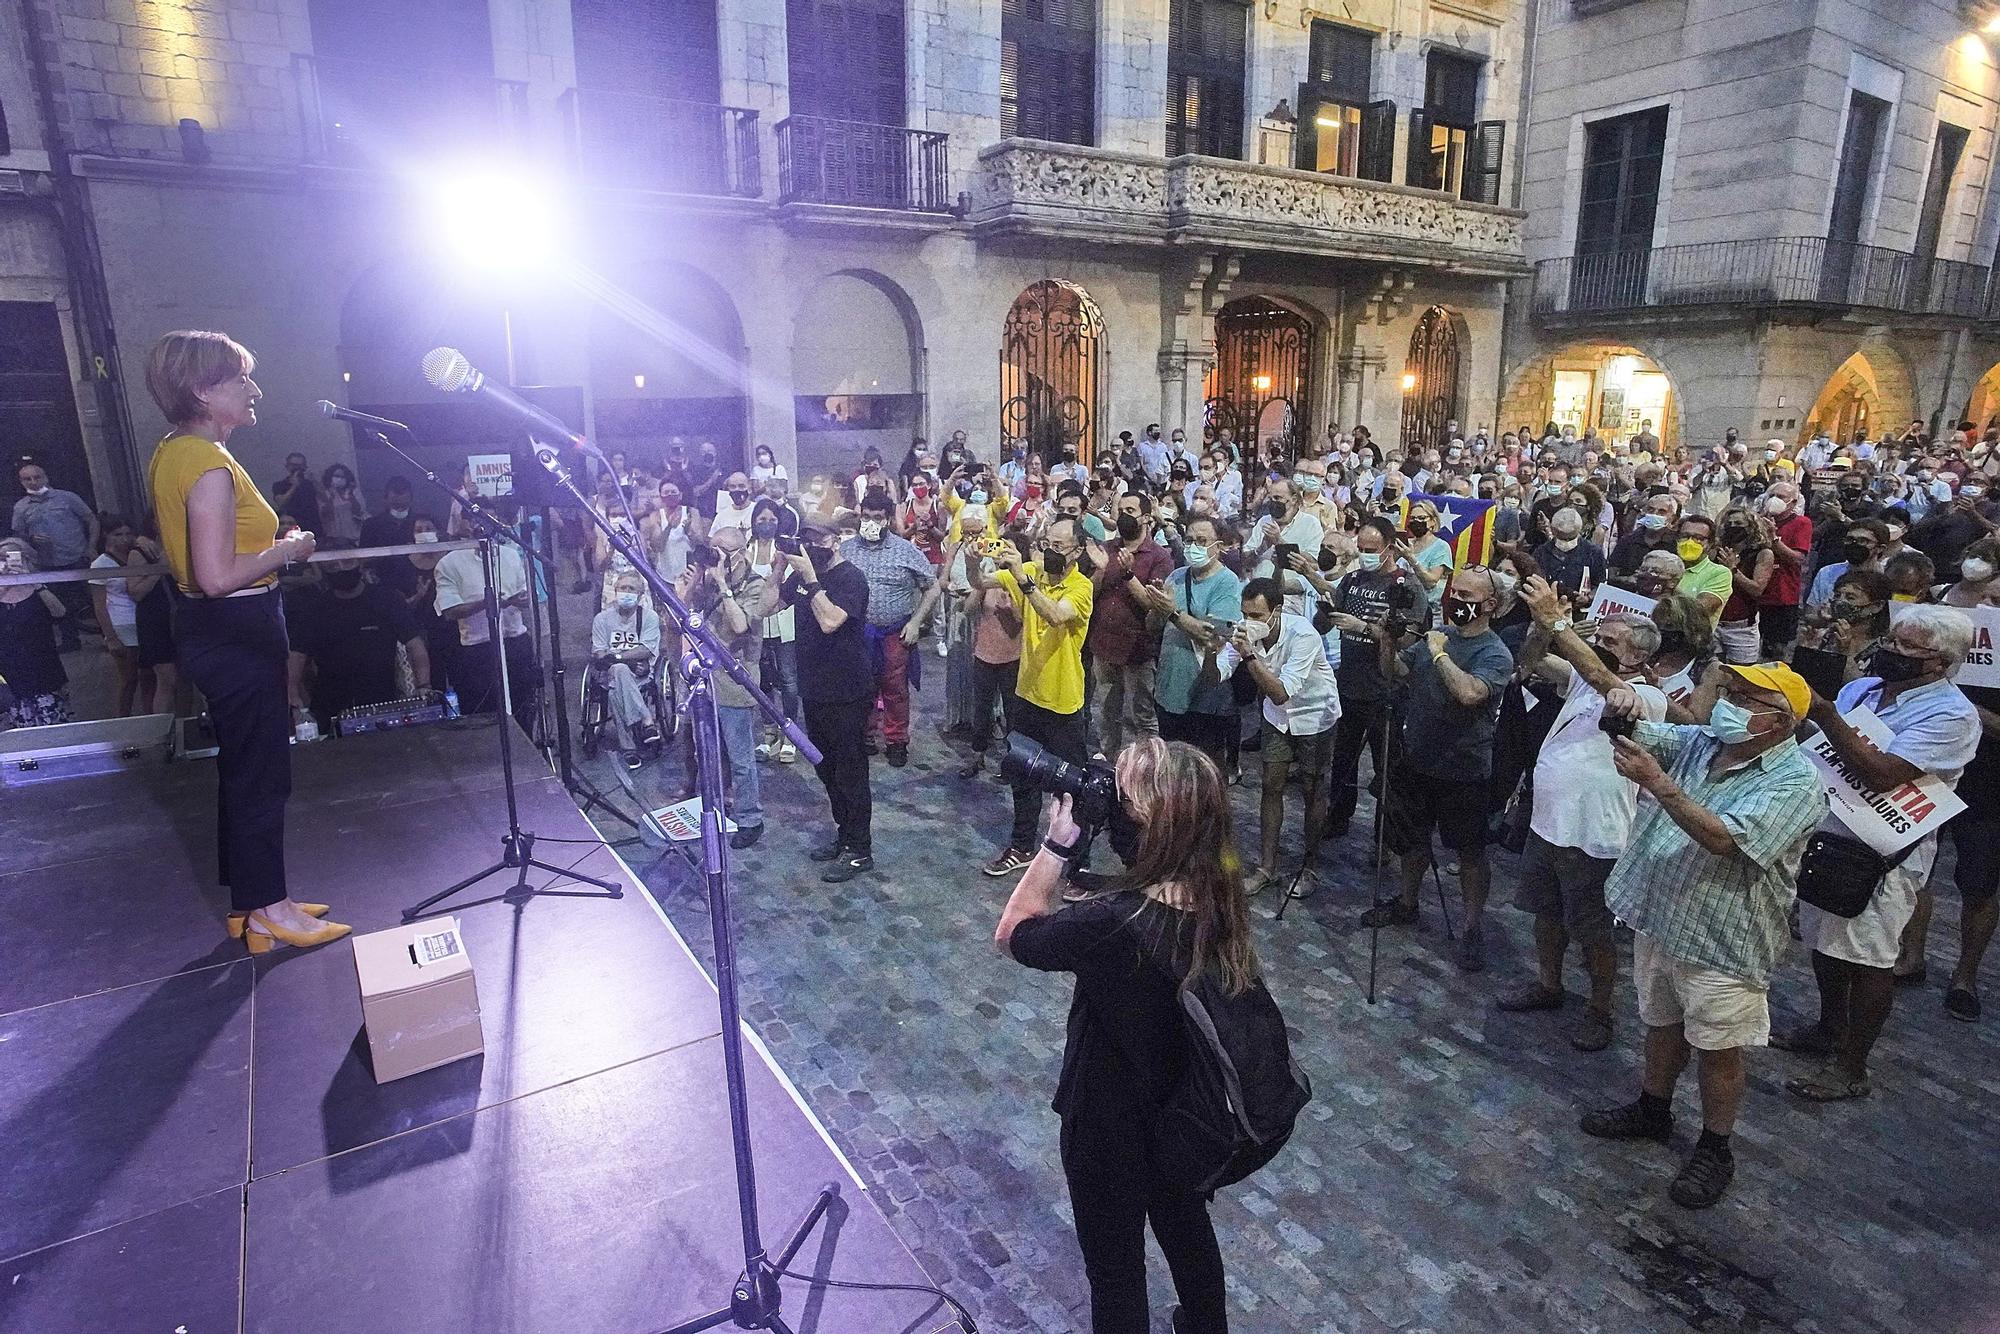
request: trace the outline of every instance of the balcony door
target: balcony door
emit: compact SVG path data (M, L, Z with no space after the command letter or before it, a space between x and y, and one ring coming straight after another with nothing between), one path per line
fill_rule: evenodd
M1937 255L1942 235L1944 215L1950 199L1956 172L1969 138L1969 130L1940 121L1935 138L1912 256L1913 306L1922 310L1939 285L1934 281Z
M906 124L904 0L786 0L790 112L793 116L844 120L880 126L902 127Z
M736 145L735 125L720 112L719 46L715 0L571 0L577 79L577 145L594 178L629 185L703 194L731 193L738 185L729 171Z
M1302 169L1387 182L1393 175L1396 103L1372 97L1375 33L1315 18L1310 28L1308 76L1299 88L1294 162Z
M1018 137L1087 145L1094 143L1094 80L1097 8L1095 0L1003 0L1000 80L1002 137Z
M1466 53L1433 49L1427 56L1425 105L1411 114L1406 182L1412 186L1441 191L1475 202L1498 204L1506 125L1500 120L1477 121L1483 61Z
M313 45L313 87L317 97L321 151L331 159L357 161L393 156L460 155L487 142L502 125L500 87L495 81L488 0L312 0L307 10Z
M1167 155L1197 154L1225 158L1243 157L1244 85L1249 10L1240 0L1171 0L1169 34Z
M1570 297L1570 309L1629 308L1645 304L1664 157L1669 108L1663 106L1587 124Z
M1862 287L1867 287L1866 275L1873 266L1864 263L1860 239L1873 189L1877 163L1891 104L1855 90L1850 96L1847 120L1836 176L1820 283L1820 300L1829 304L1854 304L1857 272L1863 275Z

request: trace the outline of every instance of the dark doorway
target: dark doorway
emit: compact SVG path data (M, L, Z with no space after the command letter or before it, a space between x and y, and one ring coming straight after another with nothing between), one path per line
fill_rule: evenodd
M1856 273L1867 273L1859 241L1874 180L1876 163L1890 104L1861 92L1852 92L1838 167L1819 286L1821 301L1840 305L1853 304Z
M1404 372L1400 441L1405 450L1444 447L1450 423L1459 418L1459 402L1461 345L1455 321L1445 309L1434 306L1424 313L1412 335Z
M6 469L0 480L0 514L11 515L13 504L23 495L17 475L20 463L31 460L44 466L53 487L76 492L95 506L96 500L76 409L71 374L56 307L48 303L0 302L0 439L6 440Z
M1645 304L1668 122L1668 108L1664 106L1587 124L1570 305L1572 309L1625 308Z

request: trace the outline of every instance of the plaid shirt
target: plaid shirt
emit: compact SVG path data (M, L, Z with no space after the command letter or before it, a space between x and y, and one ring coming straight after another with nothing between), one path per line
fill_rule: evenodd
M869 544L856 535L841 544L841 555L867 578L870 590L867 625L888 629L900 628L911 616L919 599L936 579L936 568L911 541L894 533L886 533L879 544Z
M1806 839L1827 815L1828 804L1818 773L1795 740L1788 739L1746 763L1712 774L1711 763L1722 747L1700 727L1639 722L1633 738L1650 751L1692 801L1720 817L1738 847L1735 856L1718 856L1704 848L1655 801L1643 801L1630 844L1605 883L1606 904L1617 918L1658 941L1669 957L1765 985L1788 937L1787 913L1795 895L1796 872Z

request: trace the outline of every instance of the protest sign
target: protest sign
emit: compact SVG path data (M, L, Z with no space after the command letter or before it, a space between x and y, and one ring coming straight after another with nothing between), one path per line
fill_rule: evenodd
M1947 821L1965 809L1965 803L1941 781L1929 775L1885 793L1874 792L1862 783L1822 732L1805 745L1806 752L1818 768L1833 812L1854 836L1884 856L1892 856L1903 848L1939 830ZM1844 720L1878 749L1887 750L1893 739L1892 730L1864 706L1843 715Z
M660 836L673 841L691 841L700 838L700 798L690 798L679 803L647 811L646 820ZM724 816L725 833L734 833L739 829L735 821Z
M468 468L476 496L488 498L508 496L513 493L512 462L511 454L476 454L468 456Z
M1586 616L1593 621L1600 620L1606 615L1622 613L1650 617L1657 604L1657 600L1608 584L1599 584Z

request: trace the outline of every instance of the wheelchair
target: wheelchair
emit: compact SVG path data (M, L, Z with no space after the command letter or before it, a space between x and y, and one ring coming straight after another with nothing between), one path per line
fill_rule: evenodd
M596 755L602 738L610 729L608 685L592 662L580 674L579 732L583 755L589 759ZM677 728L677 711L673 695L663 678L668 665L661 656L640 681L641 691L650 708L659 739L656 744L641 748L648 758L656 758Z

